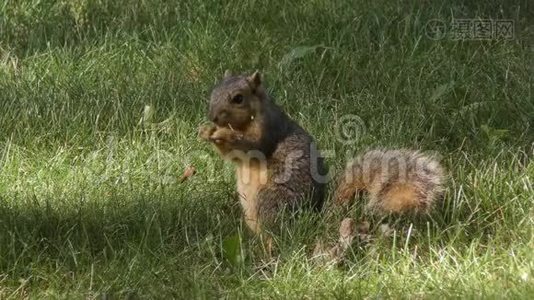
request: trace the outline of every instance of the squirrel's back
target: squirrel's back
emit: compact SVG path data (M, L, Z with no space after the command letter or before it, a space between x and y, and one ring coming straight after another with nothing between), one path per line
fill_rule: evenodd
M369 211L381 213L395 213L428 212L432 207L436 199L440 197L443 190L444 176L443 169L437 160L418 151L406 150L371 150L359 156L348 164L339 181L335 196L335 203L340 204L349 203L359 191L368 193L369 201L366 206Z

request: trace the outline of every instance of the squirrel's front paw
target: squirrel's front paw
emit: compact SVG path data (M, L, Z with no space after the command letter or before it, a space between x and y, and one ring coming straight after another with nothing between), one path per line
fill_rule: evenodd
M215 132L217 128L213 125L203 125L199 127L198 134L199 138L209 141L211 136Z
M213 142L217 144L227 143L231 144L239 141L243 138L243 134L239 132L226 127L221 127L223 128L217 128L213 134L211 135L209 139Z

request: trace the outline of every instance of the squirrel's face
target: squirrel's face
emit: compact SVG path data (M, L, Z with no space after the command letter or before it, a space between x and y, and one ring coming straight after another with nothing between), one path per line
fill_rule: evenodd
M264 92L261 86L261 75L257 72L249 76L232 76L226 72L224 78L220 83L216 85L212 92L209 107L209 119L217 125L222 127L231 126L232 128L244 130L253 119L260 110Z

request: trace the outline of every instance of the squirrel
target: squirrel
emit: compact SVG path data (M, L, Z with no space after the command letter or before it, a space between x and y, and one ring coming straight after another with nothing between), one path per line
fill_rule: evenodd
M326 184L328 180L326 165L317 148L314 139L276 104L265 90L260 73L256 71L251 75L232 75L227 71L221 81L213 88L210 99L208 117L213 124L201 126L199 130L200 138L212 143L224 159L234 162L236 167L237 190L247 226L254 232L259 234L270 225L283 208L299 209L307 205L317 210L323 207ZM334 198L334 204L341 205L348 204L359 191L368 191L370 200L367 206L375 211L387 213L428 212L433 201L442 191L443 171L438 162L416 151L402 150L373 150L363 154L350 163L340 177Z
M263 86L261 75L257 71L249 76L232 76L228 70L222 80L213 89L210 99L208 117L213 124L201 126L199 133L200 138L211 142L223 158L236 164L237 193L244 213L245 224L255 233L260 233L266 229L270 231L276 230L273 225L282 210L296 211L302 208L319 210L323 207L327 171L325 163L311 135L288 116L270 97Z

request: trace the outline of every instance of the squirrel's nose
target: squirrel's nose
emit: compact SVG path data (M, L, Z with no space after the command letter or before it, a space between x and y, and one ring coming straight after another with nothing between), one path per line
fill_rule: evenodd
M212 109L211 108L208 114L208 118L213 122L216 123L218 119L218 114Z
M219 121L223 121L228 118L228 112L224 111L220 111L222 112L216 113L211 115L211 121L216 124L218 124Z

